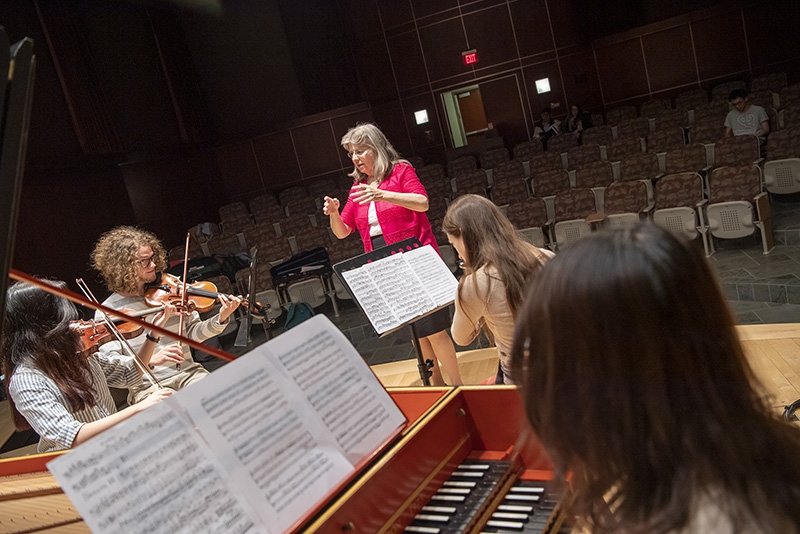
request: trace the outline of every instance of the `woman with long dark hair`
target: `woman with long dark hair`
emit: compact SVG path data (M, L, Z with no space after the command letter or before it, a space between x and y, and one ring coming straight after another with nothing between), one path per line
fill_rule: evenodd
M102 355L98 351L87 357L83 352L79 333L69 325L80 318L76 308L69 300L26 283L18 282L8 287L2 345L2 367L15 426L18 430L33 429L40 437L38 452L64 449L76 446L169 395L172 390L161 390L140 403L117 412L108 386L126 388L141 382L141 375L131 357ZM144 365L157 364L151 356L156 343L146 343L138 355ZM169 304L156 317L156 324L162 325L175 311ZM66 289L66 284L59 281L48 281L54 286Z
M523 240L499 208L486 198L476 195L468 194L456 198L448 209L443 221L443 230L463 261L464 275L460 278L455 304L455 312L451 328L451 334L458 345L468 345L484 329L493 340L497 348L499 360L499 370L496 383L514 383L510 366L510 349L513 338L514 320L524 298L526 284L531 276L552 256L552 252L540 249Z
M513 368L519 377L528 419L562 477L570 473L571 492L564 498L564 511L592 533L798 533L800 524L800 428L783 421L762 396L742 348L731 314L709 266L699 252L654 224L643 224L630 228L597 233L567 247L533 278L528 297L519 313L512 354Z

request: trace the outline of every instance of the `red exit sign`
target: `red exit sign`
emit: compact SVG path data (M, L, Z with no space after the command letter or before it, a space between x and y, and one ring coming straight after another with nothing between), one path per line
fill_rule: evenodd
M478 62L478 58L477 51L474 49L462 52L462 60L464 65L469 65L474 64Z

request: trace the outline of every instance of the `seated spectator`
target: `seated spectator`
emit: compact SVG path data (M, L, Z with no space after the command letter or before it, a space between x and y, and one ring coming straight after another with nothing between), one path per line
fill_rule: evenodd
M591 118L590 114L579 106L573 104L570 109L570 112L565 120L562 124L562 129L564 132L573 133L574 137L580 138L582 131L592 126Z
M561 133L560 127L561 123L559 120L552 119L551 117L549 108L544 108L541 113L541 120L539 124L535 126L533 139L540 139L546 149L547 139L553 136Z
M520 381L527 417L562 479L570 472L569 492L561 502L565 516L578 520L573 532L698 534L767 533L798 533L800 522L800 426L783 420L762 393L740 342L734 320L712 271L701 252L652 223L596 233L572 244L543 266L533 278L518 316L512 351L512 372Z
M734 89L729 96L729 103L735 108L728 112L724 124L726 137L745 135L756 135L763 140L769 133L770 129L768 116L763 107L750 103L747 93L744 89Z

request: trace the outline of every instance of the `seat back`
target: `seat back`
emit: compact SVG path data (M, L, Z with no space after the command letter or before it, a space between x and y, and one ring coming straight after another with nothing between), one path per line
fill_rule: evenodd
M480 167L482 169L492 169L498 165L509 160L510 159L508 150L504 147L494 149L486 150L479 155Z
M447 177L453 178L466 173L477 169L477 164L474 156L466 155L447 162Z
M329 196L333 193L339 190L339 188L336 182L333 178L319 178L310 182L306 185L309 196L315 199L322 199L326 196Z
M597 125L583 130L582 135L582 144L589 144L608 145L613 139L613 131L610 125Z
M695 107L694 112L695 122L696 122L706 119L716 119L721 125L730 109L730 107L727 101L727 94L724 100L714 99L705 104Z
M716 167L732 167L750 164L755 162L760 159L760 140L754 135L739 135L741 136L725 137L717 141L714 148L714 159Z
M690 128L689 137L689 142L693 143L712 144L723 138L725 134L724 119L714 118L706 118L698 121Z
M606 146L607 160L610 161L619 161L628 156L644 152L640 138L636 137L623 137L621 138L615 139Z
M287 202L285 207L287 215L291 216L303 214L306 215L316 214L319 208L314 198L310 196L305 197L295 198Z
M592 162L601 160L601 150L599 145L585 142L583 145L574 147L569 149L567 158L568 160L568 169L573 170L582 165Z
M330 233L327 228L311 226L299 229L294 234L294 238L296 245L296 249L295 253L305 251L309 251L319 247L329 247L332 243Z
M575 170L575 185L579 188L604 187L608 186L613 180L613 171L611 163L607 161L599 161L599 160L582 165Z
M278 195L278 199L281 206L285 206L289 201L298 198L308 197L308 193L304 187L300 185L295 185L297 186L292 186L279 191Z
M725 82L714 86L711 91L712 100L721 100L727 102L729 96L732 90L738 89L747 90L746 83L742 80L732 80L734 81Z
M491 190L491 198L494 203L499 206L505 205L518 200L527 198L529 194L527 183L524 180L516 178L509 178L495 182Z
M527 161L531 159L534 155L543 153L544 149L540 140L533 140L531 141L523 142L519 143L513 147L513 157L518 160Z
M425 188L429 198L434 197L438 197L449 198L452 193L452 189L450 181L445 174L444 168L439 164L429 164L417 170L417 176Z
M707 160L705 147L699 143L694 143L689 145L686 145L668 150L665 157L665 173L672 174L686 172L700 172L706 165Z
M669 174L659 179L656 185L655 197L656 201L656 210L680 207L689 207L694 209L696 205L702 201L704 197L702 177L696 172L685 172L683 173Z
M630 182L614 182L607 187L604 194L604 211L606 215L631 214L636 214L636 219L648 208L648 193L646 185L641 181L632 181Z
M781 108L785 109L794 105L800 102L800 83L794 83L783 88L780 93L780 104Z
M556 196L555 201L555 216L556 222L578 219L583 219L592 214L597 212L596 202L594 193L588 188L575 188L568 190L559 192Z
M767 139L766 146L766 161L790 158L800 158L800 128L791 128L782 130L775 132L771 132Z
M562 159L559 153L553 152L546 152L534 156L530 161L531 173L535 175L538 172L542 172L556 170L564 170Z
M548 221L546 202L543 199L535 197L530 197L523 200L516 200L509 204L507 210L507 216L509 220L517 229L525 240L539 247L545 246L546 240L543 227Z
M456 190L453 196L456 196L468 193L477 194L482 196L486 196L486 190L488 186L485 170L475 169L461 174L454 177Z
M423 159L419 157L414 156L416 157L409 157L405 159L411 164L411 166L415 169L419 169L425 166Z
M234 202L221 206L218 210L219 216L221 221L225 221L231 219L244 216L245 217L249 217L249 212L245 202Z
M755 196L762 192L763 186L761 172L757 165L742 165L740 166L733 166L719 167L713 170L709 179L709 204L738 201L754 202Z
M657 153L661 152L665 152L672 148L678 148L685 144L683 128L676 126L672 127L656 131L647 135L646 143L648 151Z
M617 134L618 138L633 137L644 138L650 131L650 125L648 119L643 117L637 117L639 118L626 119L617 124Z
M633 106L630 105L626 106L622 106L611 109L606 112L606 123L611 126L618 125L621 121L632 119L637 117L637 109Z
M531 180L532 192L536 197L542 197L554 195L560 191L566 190L570 188L569 173L563 169L555 169L546 171L534 172Z
M689 118L687 110L681 109L674 109L660 112L655 117L655 129L656 131L678 127L683 128L687 127L689 123Z
M783 88L787 86L787 77L785 72L770 72L754 77L751 83L751 92L766 90L776 93L780 93Z
M622 182L645 179L653 179L659 174L658 159L655 153L651 152L640 153L625 157L620 163L619 176L619 181Z
M640 117L649 118L655 118L659 113L673 109L670 99L666 98L653 98L655 99L650 99L642 103L640 107Z
M558 153L558 154L568 152L569 149L578 146L578 139L576 136L569 134L563 134L550 137L547 141L546 148L547 152Z

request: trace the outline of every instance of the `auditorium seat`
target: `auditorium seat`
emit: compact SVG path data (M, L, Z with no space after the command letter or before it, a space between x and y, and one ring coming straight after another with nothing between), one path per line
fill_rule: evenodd
M637 117L637 111L635 107L631 105L626 105L613 108L607 111L606 112L606 122L609 126L614 127L624 120L632 119Z
M676 126L659 130L649 134L646 139L646 145L647 151L657 154L660 172L665 172L665 155L667 151L674 148L678 148L685 145L684 131L682 127Z
M714 86L711 91L711 96L712 100L719 100L727 102L731 91L736 89L747 90L746 83L742 80L734 80L727 82L721 83Z
M758 162L761 158L760 140L754 135L739 135L741 136L724 137L716 142L714 148L714 167L732 167L751 164Z
M669 98L653 98L641 103L639 116L648 119L655 118L659 113L673 109L672 108L672 104Z
M454 188L453 198L465 194L474 194L487 197L487 190L488 186L486 174L482 169L476 169L455 176L451 178Z
M763 167L765 188L769 192L775 194L790 194L800 192L800 128L793 128L771 133L767 139L766 150L766 160Z
M704 248L708 254L705 229L700 225L699 209L707 202L704 196L703 178L697 173L691 171L687 173L671 174L662 177L656 184L655 198L656 202L653 214L653 222L669 231L682 239L692 240L702 235Z
M718 167L712 171L709 181L709 195L707 207L701 211L701 225L705 222L709 232L709 249L706 254L713 254L714 250L713 238L722 239L737 239L751 235L760 230L763 253L768 254L774 246L771 215L768 195L763 190L762 170L756 165Z
M491 186L493 182L492 170L499 164L509 161L510 157L508 151L505 147L500 147L498 148L486 150L480 153L479 158L480 168L486 172L488 185Z
M596 161L600 161L602 158L601 150L599 145L594 143L586 143L585 140L583 145L571 148L567 153L568 170L573 170L582 165Z
M305 188L301 185L296 185L280 190L278 193L278 198L280 205L285 207L288 202L293 199L307 197L308 193Z
M525 199L529 193L529 188L527 180L525 178L524 169L522 163L517 160L511 160L497 166L494 170L494 182L490 192L491 199L497 206L504 206L515 200Z
M429 164L417 170L417 175L420 181L425 188L429 198L434 197L441 197L447 199L451 197L453 192L450 180L446 177L444 169L441 164Z
M554 206L554 197L558 192L570 189L570 178L568 172L563 169L554 169L556 170L543 171L534 173L531 182L531 192L532 196L541 198L546 202L547 208L548 218L551 219L555 217Z
M467 155L459 157L447 162L447 176L451 179L459 175L478 169L476 160L473 156Z
M604 191L603 212L605 217L602 224L605 227L615 228L619 227L630 226L648 218L654 206L653 198L644 181L638 180L626 182L615 182L609 185Z
M507 207L506 214L509 220L517 229L525 240L539 247L549 247L547 227L549 220L546 203L543 198L533 197L529 197L524 199L518 199L510 203Z
M581 138L583 144L590 144L594 143L599 145L602 147L608 145L614 138L612 128L606 125L595 125L582 131Z
M587 188L574 188L569 190L559 192L555 197L554 205L555 213L554 221L550 228L550 241L559 249L591 233L592 229L586 218L600 212L594 192Z

